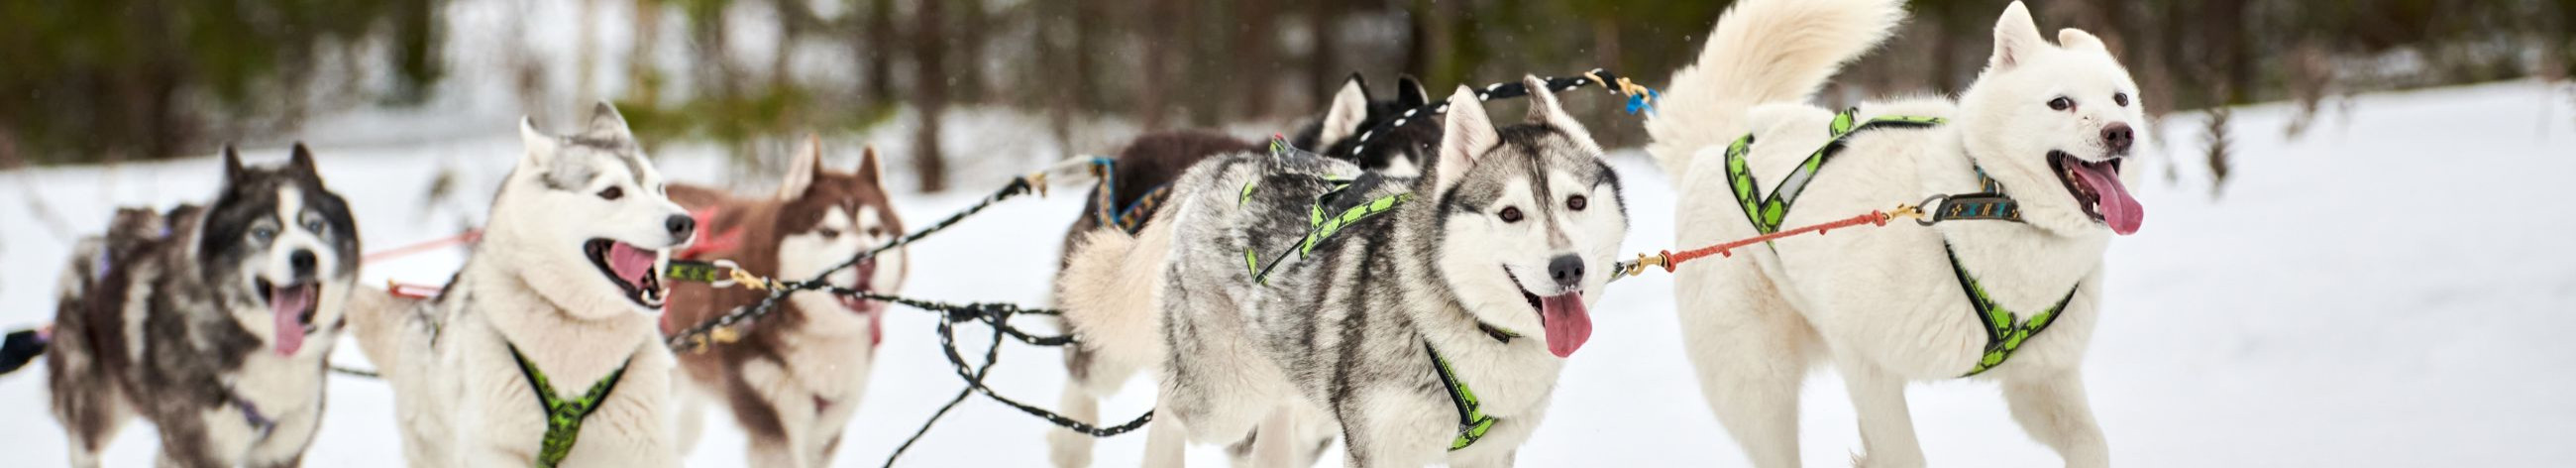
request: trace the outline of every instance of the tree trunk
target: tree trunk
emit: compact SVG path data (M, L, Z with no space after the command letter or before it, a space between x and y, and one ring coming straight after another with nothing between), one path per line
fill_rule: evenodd
M893 0L868 0L864 23L860 30L861 39L856 42L863 69L863 97L872 105L887 105L894 102L893 77L893 63L900 36L896 30L894 18Z
M940 144L941 122L947 101L949 77L941 76L947 68L943 47L945 36L945 0L924 0L919 6L913 22L914 28L912 48L915 65L913 104L920 118L913 159L919 188L924 193L944 192L947 182L947 169Z

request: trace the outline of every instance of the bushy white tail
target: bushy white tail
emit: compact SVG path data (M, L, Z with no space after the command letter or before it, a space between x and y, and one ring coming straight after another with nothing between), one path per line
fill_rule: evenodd
M418 312L421 301L394 296L386 290L360 285L351 287L344 311L352 338L357 342L361 351L376 368L381 377L391 380L400 369L402 340L400 336L405 326L404 322Z
M1892 32L1906 15L1901 0L1746 0L1737 3L1720 18L1696 63L1676 71L1646 127L1653 140L1646 148L1666 173L1678 179L1687 173L1693 155L1705 147L1723 145L1746 132L1745 110L1764 103L1805 101L1838 71L1840 65L1872 50Z
M1096 229L1080 240L1058 280L1057 295L1065 323L1077 334L1086 350L1093 353L1091 374L1106 378L1096 384L1112 389L1134 371L1159 367L1165 351L1159 325L1163 313L1161 300L1174 225L1168 209L1157 217L1167 221L1150 224L1134 237L1115 229Z

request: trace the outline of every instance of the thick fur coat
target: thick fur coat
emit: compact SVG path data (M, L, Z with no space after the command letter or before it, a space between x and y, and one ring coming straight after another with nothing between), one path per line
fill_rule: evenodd
M1941 117L1948 123L1924 129L1882 129L1856 133L1813 177L1781 225L1809 225L1947 194L1979 193L1980 170L2019 203L2022 221L1952 221L1925 229L1906 224L1789 238L1681 267L1675 277L1681 329L1709 404L1757 467L1798 467L1799 389L1812 363L1831 362L1848 383L1866 446L1856 466L1925 466L1903 395L1908 382L1957 378L1971 372L1994 341L1957 277L1946 249L1994 302L2024 320L2065 300L2053 323L2021 344L2010 360L1974 378L2001 383L2012 413L2033 438L2061 453L2069 466L2103 466L2109 452L2087 402L2079 363L2101 309L2102 252L2113 233L2135 230L2140 213L2119 181L2118 162L2133 151L2135 128L2144 124L2135 84L2097 38L2073 28L2059 31L2057 45L2045 42L2023 5L2014 2L1995 25L1996 47L1987 69L1957 100L1905 99L1861 104L1859 119L1891 115ZM1738 3L1719 22L1697 64L1676 73L1659 115L1648 122L1653 157L1678 181L1677 244L1704 245L1759 235L1734 197L1723 157L1729 143L1749 133L1753 138L1747 166L1764 194L1825 143L1831 111L1802 104L1844 62L1864 54L1891 31L1904 13L1899 2L1888 0L1752 0Z

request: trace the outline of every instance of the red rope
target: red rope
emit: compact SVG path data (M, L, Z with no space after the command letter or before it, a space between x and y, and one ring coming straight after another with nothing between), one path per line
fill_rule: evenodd
M415 254L435 249L442 248L454 245L478 241L481 234L480 229L472 229L454 236L432 240L388 250L369 253L362 257L362 262L371 263Z
M1666 259L1661 265L1669 274L1681 263L1711 255L1732 256L1731 249L1812 232L1821 235L1830 230L1861 225L1885 226L1891 216L1882 211L1873 211L1869 213L1831 222L1792 229L1675 253L1666 250L1659 254Z

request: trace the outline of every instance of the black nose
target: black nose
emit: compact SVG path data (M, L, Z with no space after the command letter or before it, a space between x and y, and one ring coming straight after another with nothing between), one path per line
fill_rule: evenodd
M1569 288L1578 287L1584 279L1585 267L1582 261L1578 257L1571 255L1563 255L1551 260L1549 267L1550 277L1559 285Z
M318 261L316 255L309 250L298 249L290 254L290 262L294 275L298 278L306 278L314 275Z
M2112 152L2125 152L2132 146L2134 139L2134 132L2128 124L2122 123L2115 123L2103 128L2102 135L2105 143Z
M686 215L675 215L666 219L665 227L673 237L679 239L688 239L693 233L694 219Z

